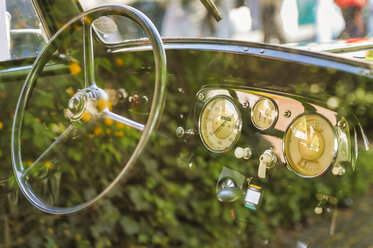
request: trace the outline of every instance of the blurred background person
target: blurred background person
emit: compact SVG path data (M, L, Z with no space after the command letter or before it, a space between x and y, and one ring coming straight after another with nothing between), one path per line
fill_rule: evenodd
M373 37L373 0L369 0L368 7L368 12L367 29L367 36L369 37Z
M366 23L363 14L363 9L366 5L367 1L365 0L334 0L337 5L341 8L342 14L345 21L345 28L340 35L339 38L343 39L364 37L366 33Z
M330 42L338 37L339 34L344 30L345 24L340 8L335 4L333 0L318 0L316 8L316 41L322 43Z
M264 39L262 40L266 43L286 43L285 37L282 26L282 22L280 17L280 13L282 5L283 0L260 0L260 5L262 25L262 29L264 34Z

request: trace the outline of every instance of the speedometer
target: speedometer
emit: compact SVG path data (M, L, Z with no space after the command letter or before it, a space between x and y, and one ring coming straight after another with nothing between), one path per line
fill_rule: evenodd
M238 109L231 99L225 96L216 96L208 101L202 109L199 119L199 133L203 143L208 150L218 153L222 153L228 151L236 144L241 132L242 122L241 115Z
M285 157L290 168L292 170L297 174L303 177L307 177L309 178L318 176L324 173L332 164L336 155L338 145L334 129L330 122L319 114L308 114L299 117L293 121L293 122L289 127L286 132L284 140L284 147Z

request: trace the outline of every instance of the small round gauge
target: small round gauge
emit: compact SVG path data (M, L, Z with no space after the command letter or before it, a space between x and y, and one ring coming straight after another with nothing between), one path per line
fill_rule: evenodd
M267 98L260 98L254 105L252 109L251 116L252 121L255 126L256 127L261 130L265 130L270 128L274 125L277 120L278 116L278 110L276 104L271 100Z
M231 149L235 144L240 136L242 124L241 114L236 106L232 101L232 100L224 96L216 96L208 101L203 108L200 115L199 120L199 132L202 140L207 149L214 152L219 153L225 152Z
M329 121L320 115L316 114L306 114L308 115L303 115L295 119L286 131L283 146L286 160L290 169L300 176L310 178L319 176L325 172L332 164L334 160L338 146L334 128Z

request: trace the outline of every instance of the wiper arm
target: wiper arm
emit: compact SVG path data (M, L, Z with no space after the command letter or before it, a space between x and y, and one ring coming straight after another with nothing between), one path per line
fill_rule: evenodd
M200 0L202 3L208 10L213 16L218 23L222 18L222 17L218 9L212 0Z

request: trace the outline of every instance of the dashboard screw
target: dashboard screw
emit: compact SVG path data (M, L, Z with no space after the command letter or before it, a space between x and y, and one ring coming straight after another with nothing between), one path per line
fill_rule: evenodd
M203 101L205 99L205 95L202 93L201 92L198 96L199 100Z
M345 129L346 128L346 124L345 121L339 121L338 123L338 127L342 129Z
M183 136L185 132L183 128L182 127L178 127L176 130L176 136L178 137L182 137Z
M292 111L289 110L285 111L284 116L286 118L290 118L291 116L291 112Z
M260 52L262 54L266 51L263 49L261 49Z
M250 105L249 104L246 100L243 104L242 102L242 107L245 108L246 108Z

